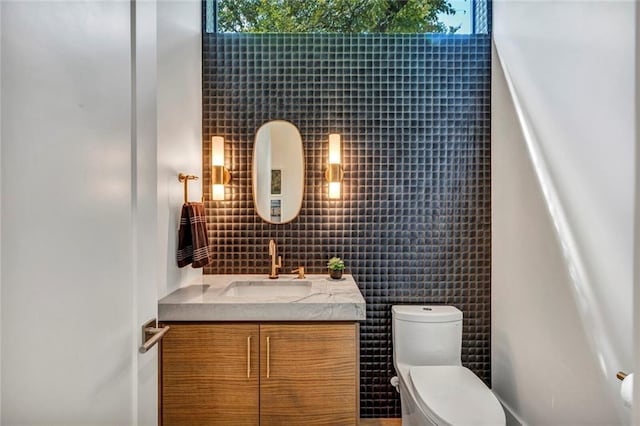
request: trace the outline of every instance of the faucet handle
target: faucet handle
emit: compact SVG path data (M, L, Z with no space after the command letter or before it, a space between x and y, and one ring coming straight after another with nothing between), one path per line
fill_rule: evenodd
M298 279L301 279L305 278L305 267L303 266L299 266L298 268L291 271L293 273L298 273Z
M282 256L278 256L278 260L276 265L278 269L279 268L282 268Z

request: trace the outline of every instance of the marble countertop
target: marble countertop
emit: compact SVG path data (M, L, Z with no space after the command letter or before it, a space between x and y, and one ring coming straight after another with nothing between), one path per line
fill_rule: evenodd
M158 321L356 321L365 319L365 301L352 276L344 274L342 280L334 280L325 275L308 275L301 280L292 275L284 275L275 280L269 280L266 275L204 275L191 285L178 289L158 301ZM261 283L269 290L257 289L259 294L248 296L237 296L228 291L229 284L251 282L253 287L259 287ZM286 295L278 294L278 288L270 292L271 285L294 286L308 287L298 295Z

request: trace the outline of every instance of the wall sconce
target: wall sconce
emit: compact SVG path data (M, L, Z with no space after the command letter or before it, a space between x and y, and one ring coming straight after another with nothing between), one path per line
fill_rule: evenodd
M211 152L212 166L211 172L212 180L212 200L225 200L225 191L224 185L230 181L231 177L229 171L225 168L224 163L225 152L224 149L224 138L219 136L212 136L212 148Z
M341 138L340 134L329 134L329 157L328 166L325 172L325 178L328 183L328 199L339 199L341 196L341 185L343 178L343 171L341 163Z

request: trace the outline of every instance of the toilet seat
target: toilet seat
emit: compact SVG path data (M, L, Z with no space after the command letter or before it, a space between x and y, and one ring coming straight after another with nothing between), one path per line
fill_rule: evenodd
M505 417L503 409L495 396L487 386L470 370L461 366L416 366L410 368L409 374L417 401L422 410L438 424L459 426L474 425L484 425L491 426L505 424Z

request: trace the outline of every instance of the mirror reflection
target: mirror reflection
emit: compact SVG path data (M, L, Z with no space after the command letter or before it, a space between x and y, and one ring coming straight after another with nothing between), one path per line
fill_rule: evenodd
M252 173L253 183L253 197L256 210L261 218L270 223L288 223L297 216L302 204L304 188L304 156L301 136L296 126L289 122L280 120L266 122L257 131L254 144Z

